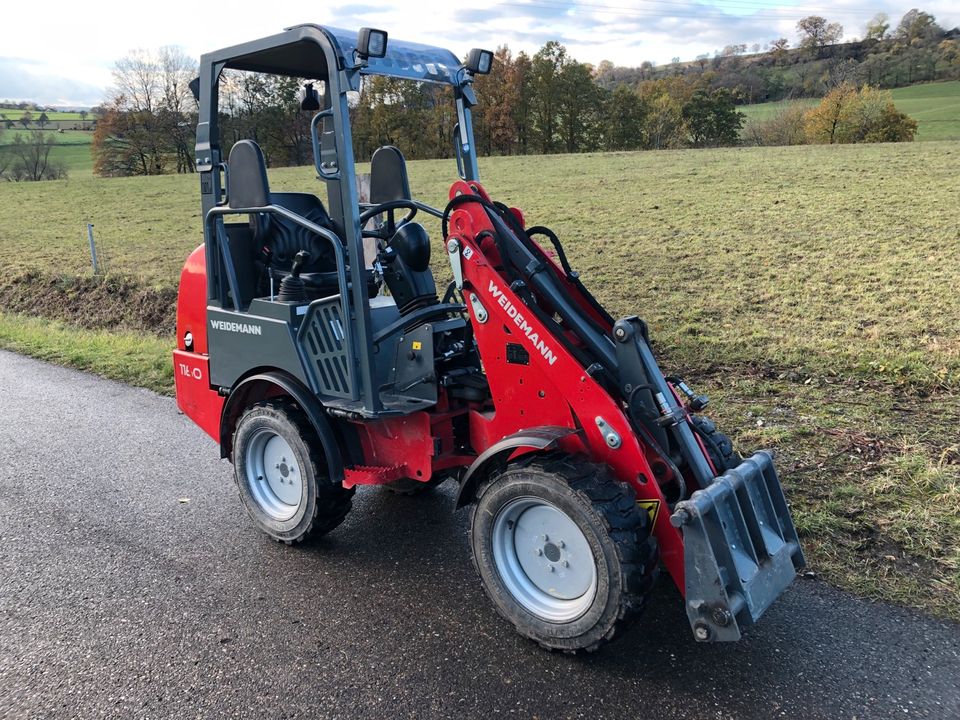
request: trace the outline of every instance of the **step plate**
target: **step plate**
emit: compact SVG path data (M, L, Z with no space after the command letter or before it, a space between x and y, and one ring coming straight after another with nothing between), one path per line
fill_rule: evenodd
M717 478L707 487L697 491L687 500L677 504L671 522L682 529L685 560L685 595L688 618L698 641L732 641L741 639L741 627L754 623L792 581L804 560L794 525L770 453L760 451Z

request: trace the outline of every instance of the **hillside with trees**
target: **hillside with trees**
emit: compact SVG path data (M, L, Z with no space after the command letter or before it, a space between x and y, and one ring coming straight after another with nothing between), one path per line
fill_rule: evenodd
M622 84L637 88L645 81L675 77L709 77L710 86L730 88L740 103L754 103L802 97L821 97L839 84L849 82L887 89L923 82L960 79L960 29L944 30L931 14L913 8L895 24L882 12L866 23L862 39L844 43L837 42L844 32L844 27L821 16L804 17L796 25L797 37L793 45L787 37L774 38L764 46L739 44L729 45L709 56L704 54L689 62L676 61L658 68L648 61L637 67L617 67L606 61L599 63L595 73L597 83L608 90Z

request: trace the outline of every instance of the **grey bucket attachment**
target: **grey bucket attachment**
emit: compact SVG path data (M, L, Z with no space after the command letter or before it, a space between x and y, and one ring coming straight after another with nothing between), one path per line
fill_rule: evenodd
M697 641L735 641L741 638L741 627L754 623L791 582L804 560L794 525L770 453L760 451L717 478L708 486L693 493L690 498L677 504L670 523L682 529L685 559L686 608Z

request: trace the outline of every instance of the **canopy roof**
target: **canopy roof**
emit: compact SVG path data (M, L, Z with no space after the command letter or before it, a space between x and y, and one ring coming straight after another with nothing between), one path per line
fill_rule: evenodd
M211 53L213 61L225 60L229 68L282 75L320 79L328 75L324 51L319 43L326 39L330 41L341 67L352 67L358 32L310 24L288 27L283 33ZM462 65L452 52L443 48L399 40L389 37L385 58L370 58L360 74L367 75L382 75L413 80L457 85L463 80Z

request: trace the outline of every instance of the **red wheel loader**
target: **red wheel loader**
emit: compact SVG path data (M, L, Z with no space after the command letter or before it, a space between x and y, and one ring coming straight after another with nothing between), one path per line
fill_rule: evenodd
M522 211L499 202L480 182L471 121L474 77L491 70L492 53L473 49L464 63L443 48L392 40L381 30L365 28L356 33L305 24L262 39L205 54L193 89L199 103L196 151L205 239L184 264L179 292L175 368L178 406L220 445L221 456L232 461L240 497L254 524L273 539L292 545L336 529L349 511L356 485L378 485L409 494L451 479L458 483L456 508L470 506L469 543L481 584L496 608L518 631L548 649L595 650L640 613L661 566L680 590L696 641L735 641L788 586L804 559L771 455L763 451L744 459L700 412L707 401L678 378L664 375L655 361L645 323L636 316L613 319L570 267L559 238L545 226L530 226ZM450 87L458 119L453 142L458 173L445 208L434 208L411 194L404 157L395 146L380 147L371 157L369 199L358 199L348 95L374 74ZM253 140L240 140L226 154L219 139L218 91L223 73L232 69L306 79L302 107L313 115L310 123L315 169L327 195L271 191L263 154ZM429 264L433 251L448 258L454 281L440 296ZM442 237L432 242L417 213L441 219ZM376 246L376 257L365 261L364 242Z

